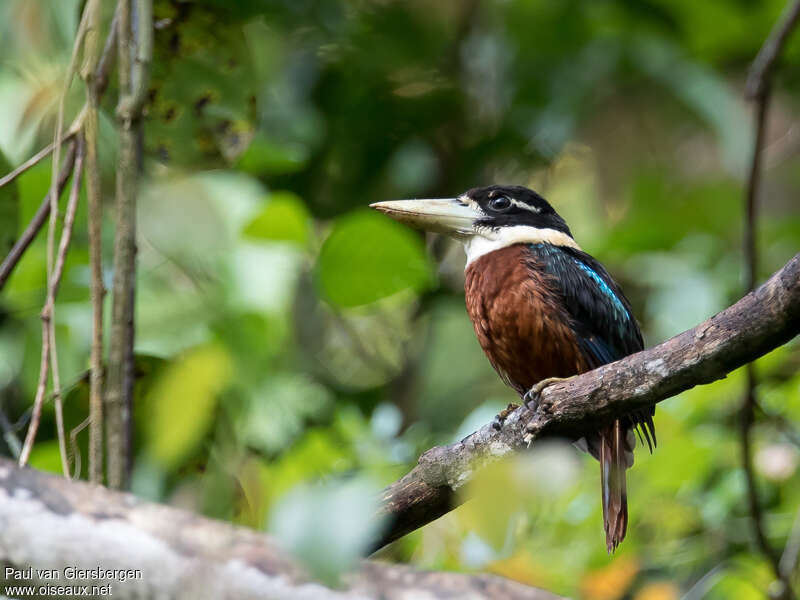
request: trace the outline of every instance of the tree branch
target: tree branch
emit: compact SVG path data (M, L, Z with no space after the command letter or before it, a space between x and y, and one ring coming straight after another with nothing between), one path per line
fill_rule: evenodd
M92 308L92 337L90 355L90 381L88 467L88 478L91 483L103 483L103 374L102 370L103 350L103 302L105 291L102 276L102 196L98 155L99 126L98 122L99 98L108 81L109 58L102 64L98 56L101 0L91 0L86 10L90 12L85 48L84 63L81 73L85 82L87 101L87 110L84 128L86 144L86 181L88 217L89 257L91 278L90 293ZM115 56L108 48L115 48L118 13L115 13L102 57ZM73 431L71 439L78 434Z
M114 598L258 599L265 598L335 600L382 598L389 600L407 598L503 598L509 600L559 600L552 594L495 576L424 572L405 566L364 561L357 571L345 577L343 589L332 590L314 582L266 535L164 506L141 501L132 496L81 482L71 482L32 470L15 468L11 462L0 458L0 560L6 585L106 585ZM140 570L140 577L130 576L125 582L98 576L93 581L65 580L64 568ZM14 577L13 569L29 569L56 569L61 575L61 581L24 581Z
M33 218L0 265L0 292L22 256L35 238L41 228L47 220L50 212L50 192L48 191ZM60 196L72 173L75 157L75 151L74 138L69 146L57 178L57 188Z
M455 492L471 478L475 468L527 446L528 442L544 436L556 435L577 438L596 428L598 420L609 420L668 398L697 385L710 383L787 342L800 332L800 257L799 253L764 284L732 306L697 326L656 346L545 389L537 411L522 406L509 415L500 431L488 424L457 443L430 449L422 455L413 470L382 492L380 513L391 521L386 533L374 545L375 550L434 520L453 509L463 500Z
M56 145L52 142L38 152L5 176L0 177L0 188L12 182L18 177L25 172L36 165L42 160L50 155ZM62 143L73 139L79 128L74 125L62 136Z
M773 28L752 64L746 83L746 94L748 98L755 99L767 93L773 68L776 64L786 42L800 18L800 0L796 0L788 2L783 13Z
M758 268L757 236L758 194L761 180L763 149L767 132L772 73L785 43L800 17L800 0L791 0L787 4L784 13L774 27L753 63L746 85L746 95L756 103L753 147L744 200L745 215L743 240L745 283L746 292L754 290ZM740 411L740 444L742 465L745 476L747 502L750 514L750 522L758 549L770 565L779 588L775 590L774 597L784 600L793 600L795 596L791 584L791 578L783 573L779 551L771 546L767 535L752 458L752 429L755 422L755 408L759 405L757 394L758 376L753 363L747 365L745 391Z
M58 292L66 261L66 257L71 243L81 186L85 148L83 137L78 135L76 155L72 179L72 185L66 210L57 256L44 310L48 315L47 324L50 343L51 376L53 383L52 393L54 401L57 431L57 436L62 464L62 470L65 477L70 478L69 460L66 445L66 438L64 429L62 391L58 367L58 360L55 327L55 300Z
M140 162L139 150L142 132L141 120L143 103L148 85L148 70L152 53L152 0L118 0L117 11L119 18L117 25L119 80L120 97L117 107L118 129L120 142L116 186L117 219L114 252L114 273L112 297L112 310L107 382L104 411L107 445L107 481L110 487L126 488L131 467L132 409L133 388L134 306L136 266L136 203Z
M22 447L18 457L20 465L24 466L29 458L37 434L41 412L45 397L46 384L49 370L53 380L53 395L55 404L58 439L64 476L69 477L69 468L64 434L60 382L57 371L57 358L54 322L55 318L55 299L57 295L72 235L78 201L84 152L82 138L78 137L74 160L72 188L70 194L60 243L53 270L48 280L46 301L40 315L42 323L42 340L40 371L36 394L34 401L31 421Z

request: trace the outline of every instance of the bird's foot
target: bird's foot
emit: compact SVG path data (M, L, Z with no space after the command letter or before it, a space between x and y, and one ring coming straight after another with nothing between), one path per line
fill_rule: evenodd
M547 387L553 384L571 379L571 377L564 378L556 377L550 377L540 381L530 388L523 396L523 402L527 408L532 408L534 411L538 409L542 391Z
M556 377L551 377L540 381L533 386L522 396L526 407L532 409L535 413L540 405L542 391L547 387L555 383L566 381L573 377L562 378ZM528 422L525 428L526 432L523 439L529 448L540 428L537 417L535 415L532 420Z
M492 423L492 427L496 430L502 429L502 427L507 417L515 410L520 407L517 404L509 403L507 407L504 409L497 415Z

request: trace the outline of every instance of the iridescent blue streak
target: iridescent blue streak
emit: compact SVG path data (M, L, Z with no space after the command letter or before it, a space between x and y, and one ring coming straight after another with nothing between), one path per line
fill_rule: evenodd
M622 303L616 295L608 285L595 271L585 264L578 260L573 258L574 263L591 277L598 285L603 292L611 299L614 304L616 309L620 311L622 314L627 316L627 311Z

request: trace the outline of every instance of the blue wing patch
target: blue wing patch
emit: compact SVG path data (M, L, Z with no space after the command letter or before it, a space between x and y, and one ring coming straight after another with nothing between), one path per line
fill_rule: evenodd
M571 328L590 369L595 368L643 349L643 339L628 302L621 290L600 263L589 255L577 249L544 243L528 244L531 252L530 268L544 271L551 275L559 290L565 308L571 319ZM640 440L652 449L656 445L655 431L652 417L655 407L630 413L626 418L639 434Z
M575 257L571 257L574 263L581 269L589 275L594 282L598 285L600 289L612 302L617 310L628 318L630 317L627 310L618 297L602 277L593 269L576 258Z
M603 267L590 256L578 250L545 243L529 244L536 265L555 277L563 297L565 307L573 319L573 330L584 352L592 366L598 366L618 359L626 355L640 350L643 346L640 333L627 302Z

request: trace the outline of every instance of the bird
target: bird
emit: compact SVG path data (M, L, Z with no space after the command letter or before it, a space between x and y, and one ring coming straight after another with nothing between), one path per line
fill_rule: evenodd
M373 203L369 206L404 224L425 231L443 233L461 242L466 253L465 282L465 305L482 350L501 379L517 393L525 404L536 400L544 387L559 380L578 375L642 350L644 340L628 299L603 265L579 246L565 221L542 196L527 187L514 185L492 185L471 189L454 198L394 200ZM626 470L632 466L636 431L643 446L645 439L651 453L656 442L653 407L622 416L609 423L598 423L597 429L575 442L600 462L603 517L607 551L612 554L626 535L628 522ZM499 414L500 424L508 411Z

